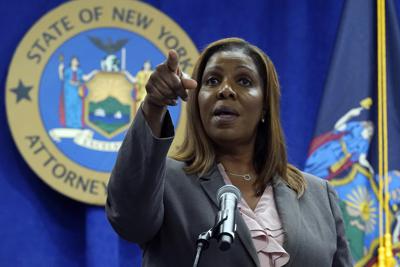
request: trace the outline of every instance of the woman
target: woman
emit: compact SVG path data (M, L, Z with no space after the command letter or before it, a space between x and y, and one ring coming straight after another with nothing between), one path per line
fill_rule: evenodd
M61 61L59 65L59 77L63 84L62 92L61 115L61 123L64 127L71 128L82 128L82 123L83 119L82 112L83 107L82 103L83 93L83 88L84 84L83 73L79 65L80 63L78 57L73 57L70 62L70 66L64 71L64 63Z
M325 181L300 172L287 162L284 140L279 118L279 84L273 64L262 51L241 39L229 38L210 44L202 53L194 69L193 79L186 78L179 71L177 54L171 51L166 62L158 66L146 86L147 96L122 146L108 186L109 192L106 208L109 220L117 232L126 239L140 244L143 250L143 266L191 266L195 255L195 243L198 235L213 226L218 207L216 196L217 190L226 183L231 183L239 188L242 194L237 215L237 238L229 251L221 252L214 243L202 254L199 266L310 266L351 266L348 247L345 240L343 224L334 192L330 185ZM174 137L174 129L165 106L175 105L178 97L187 100L188 116L186 138L173 160L165 157Z

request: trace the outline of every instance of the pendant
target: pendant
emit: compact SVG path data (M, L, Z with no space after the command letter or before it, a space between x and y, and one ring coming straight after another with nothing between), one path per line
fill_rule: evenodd
M243 175L243 179L247 181L249 181L253 178L249 175L251 174L245 174L247 175Z

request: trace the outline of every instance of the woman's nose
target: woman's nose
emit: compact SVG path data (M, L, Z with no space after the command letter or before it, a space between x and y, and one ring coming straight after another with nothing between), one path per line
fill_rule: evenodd
M236 93L228 83L223 83L221 87L217 93L217 97L220 99L235 98L236 98Z

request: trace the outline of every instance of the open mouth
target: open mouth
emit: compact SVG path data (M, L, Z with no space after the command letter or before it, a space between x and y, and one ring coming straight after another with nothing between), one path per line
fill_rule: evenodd
M213 115L215 116L228 115L239 116L239 114L235 109L228 107L224 107L223 105L222 107L218 107L214 109Z
M213 116L223 120L230 120L234 119L239 116L239 113L234 109L229 107L223 106L222 106L214 109L213 114Z

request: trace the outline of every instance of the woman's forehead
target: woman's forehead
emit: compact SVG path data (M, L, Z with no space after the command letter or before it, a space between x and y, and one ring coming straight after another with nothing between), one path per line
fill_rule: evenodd
M223 68L228 66L229 65L242 66L250 69L251 70L257 71L257 68L255 63L251 56L250 56L242 49L235 49L231 50L227 50L219 51L215 53L211 56L207 62L205 69L216 68Z

